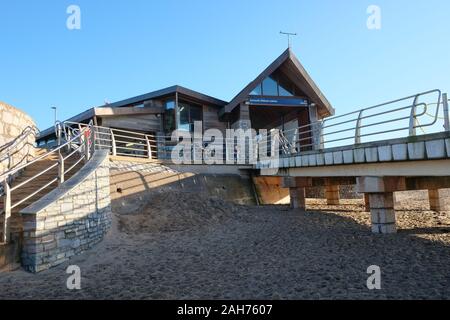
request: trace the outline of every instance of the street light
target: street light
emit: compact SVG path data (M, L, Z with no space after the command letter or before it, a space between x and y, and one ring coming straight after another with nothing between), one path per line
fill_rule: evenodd
M52 107L50 108L54 110L54 123L58 122L57 121L57 107Z

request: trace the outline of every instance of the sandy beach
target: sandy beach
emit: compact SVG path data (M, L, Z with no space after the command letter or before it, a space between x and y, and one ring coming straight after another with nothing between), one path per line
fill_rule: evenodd
M370 232L370 214L362 212L364 204L359 200L344 200L342 206L326 207L323 200L308 200L309 212L300 212L285 206L237 206L218 199L198 199L187 193L182 195L156 194L149 198L147 204L116 210L113 228L105 240L93 249L58 267L34 275L21 270L0 274L0 299L414 299L450 299L450 214L429 212L420 200L409 199L397 214L400 232L395 235L375 235ZM79 265L82 275L81 290L70 291L66 287L66 268L70 265ZM367 290L367 269L371 264L380 266L382 273L382 290Z

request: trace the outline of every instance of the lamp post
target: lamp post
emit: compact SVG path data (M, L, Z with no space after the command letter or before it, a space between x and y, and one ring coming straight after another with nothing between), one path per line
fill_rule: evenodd
M52 107L50 108L54 110L54 122L56 125L57 117L57 107Z

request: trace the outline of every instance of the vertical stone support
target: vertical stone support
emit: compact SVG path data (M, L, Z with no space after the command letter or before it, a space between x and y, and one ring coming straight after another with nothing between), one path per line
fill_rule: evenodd
M299 209L303 211L307 210L306 209L306 192L305 188L299 187L291 187L293 188L289 188L290 198L291 208L295 209Z
M406 190L406 183L404 177L361 177L357 179L357 183L358 191L365 194L365 200L368 194L370 208L372 227L372 232L378 234L391 234L397 232L394 204L394 191L402 191Z
M439 212L442 211L450 211L450 199L443 194L443 190L437 189L430 189L432 190L428 190L429 196L429 198L430 210Z
M369 194L370 202L370 209L372 225L372 232L379 234L389 234L397 232L396 221L394 206L394 199L392 191L387 193L375 193Z
M325 187L325 193L328 205L339 205L340 203L340 197L339 192L340 188L339 185L329 185Z
M281 184L283 188L289 188L290 194L290 201L292 209L299 209L305 211L306 209L306 187L312 187L312 179L310 178L287 177L283 177Z

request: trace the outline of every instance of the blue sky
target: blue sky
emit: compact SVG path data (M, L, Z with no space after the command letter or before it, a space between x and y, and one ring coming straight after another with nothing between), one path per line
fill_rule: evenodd
M105 99L112 102L176 84L182 85L228 101L254 78L287 47L286 39L278 34L280 30L295 32L299 34L294 40L293 49L307 70L339 113L345 112L430 89L439 88L445 91L450 90L450 24L448 20L450 0L422 0L348 0L344 1L326 0L194 0L186 1L166 0L162 1L140 0L72 0L10 1L0 0L0 99L29 113L41 129L52 125L53 117L51 106L58 106L60 119L65 119L91 107L102 105ZM382 16L382 30L370 30L366 27L367 7L372 4L379 5ZM70 31L66 28L67 8L71 3L81 7L81 30Z

